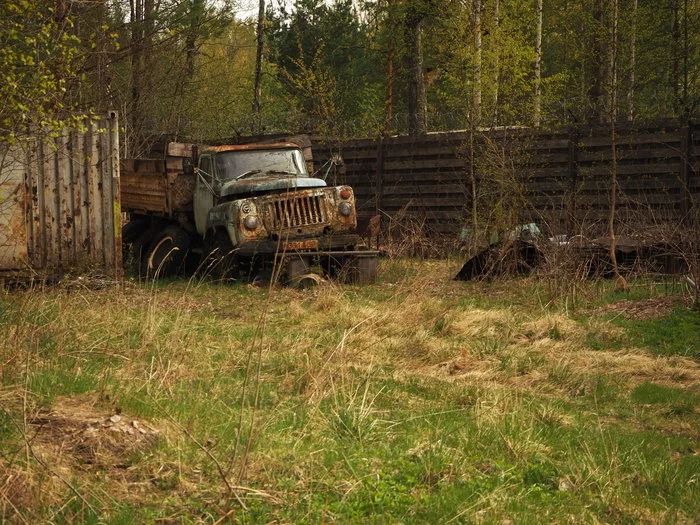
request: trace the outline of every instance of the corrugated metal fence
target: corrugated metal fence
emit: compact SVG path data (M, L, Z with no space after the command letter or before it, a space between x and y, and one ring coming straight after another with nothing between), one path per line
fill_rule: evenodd
M119 153L118 120L115 112L108 116L87 123L84 129L65 130L53 135L30 138L0 151L0 275L40 276L59 276L69 271L94 272L117 277L121 272L121 219L119 189Z
M364 218L381 213L393 218L420 218L435 232L454 234L471 223L473 210L481 221L493 217L495 207L503 206L511 219L519 223L546 222L556 232L576 232L582 225L602 227L609 208L612 153L610 127L577 126L549 131L525 129L506 129L485 131L438 133L417 137L392 137L379 140L356 140L333 146L318 143L314 147L315 162L319 165L332 153L340 153L346 164L328 180L334 183L352 185L355 190L360 215ZM676 120L643 124L620 124L615 135L618 183L618 219L623 225L646 220L679 221L695 206L700 205L700 125L696 123L681 125Z

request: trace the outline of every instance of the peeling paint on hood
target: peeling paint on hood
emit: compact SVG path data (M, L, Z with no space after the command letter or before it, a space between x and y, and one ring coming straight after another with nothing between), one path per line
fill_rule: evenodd
M307 188L317 188L327 186L326 182L321 179L308 177L255 176L257 177L245 180L235 180L224 183L221 187L220 192L221 197L282 190L291 190Z

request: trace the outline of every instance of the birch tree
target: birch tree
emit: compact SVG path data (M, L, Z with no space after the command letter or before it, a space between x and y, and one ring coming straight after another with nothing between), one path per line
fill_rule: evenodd
M538 128L541 124L541 106L542 62L542 40L543 18L543 0L537 0L536 17L535 55L534 78L534 126Z

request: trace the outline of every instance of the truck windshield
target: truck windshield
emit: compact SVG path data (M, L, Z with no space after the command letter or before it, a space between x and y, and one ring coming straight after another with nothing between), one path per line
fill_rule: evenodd
M298 177L307 177L308 174L303 156L300 150L292 149L273 149L269 150L259 150L231 151L218 153L215 157L217 176L223 183L240 178L260 178L274 176L287 177L291 176Z

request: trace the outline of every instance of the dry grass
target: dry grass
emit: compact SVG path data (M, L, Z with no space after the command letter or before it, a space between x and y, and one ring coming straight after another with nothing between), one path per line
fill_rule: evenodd
M460 263L386 260L379 284L360 288L327 282L313 290L183 283L144 287L129 285L108 289L14 291L3 297L1 333L0 488L3 516L18 521L82 521L93 513L117 520L118 509L141 520L172 516L195 521L191 508L210 513L212 522L232 511L252 522L270 513L282 521L323 520L328 512L340 521L357 519L369 494L383 494L383 510L398 519L397 508L413 508L411 494L430 494L477 485L464 502L450 496L430 512L439 522L480 512L484 519L532 518L532 486L574 495L578 516L585 521L607 521L607 511L653 521L675 511L689 518L689 488L669 487L677 493L664 505L642 503L635 512L632 468L646 468L640 479L656 484L663 460L639 450L629 457L628 443L619 441L612 426L624 424L627 432L651 431L687 440L680 464L697 451L697 409L629 405L629 393L648 383L692 396L700 390L700 368L696 360L679 355L659 356L625 341L625 328L611 320L617 313L633 311L636 320L666 315L671 298L622 299L610 306L584 304L574 312L532 280L465 284L450 280ZM554 497L547 505L558 519L566 519L566 504ZM591 348L590 335L612 342L607 348ZM317 495L325 490L332 494L332 509ZM576 439L591 432L586 447L577 449Z

